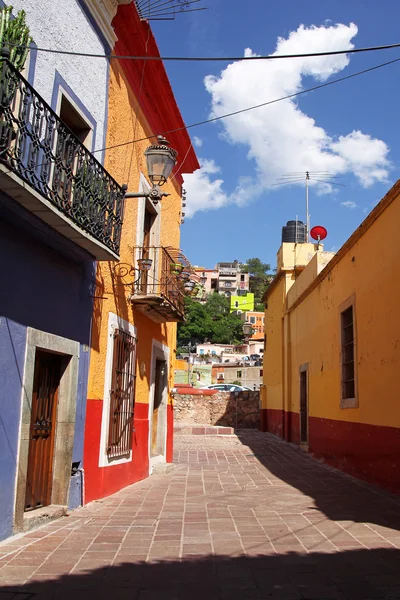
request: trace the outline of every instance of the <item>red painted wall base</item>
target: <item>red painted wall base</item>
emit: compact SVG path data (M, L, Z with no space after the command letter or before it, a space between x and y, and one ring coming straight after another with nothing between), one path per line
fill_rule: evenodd
M396 428L319 418L315 417L309 417L309 450L315 458L323 459L327 463L356 477L381 486L395 493L400 494L400 429ZM270 432L290 442L299 443L299 413L285 413L281 410L261 409L261 430Z
M148 441L149 429L148 404L135 403L134 427L132 446L132 461L118 465L103 467L99 467L99 457L102 411L103 405L102 400L88 400L86 416L84 454L85 482L85 503L108 496L131 484L143 479L149 475Z
M166 451L166 463L173 463L173 442L174 418L173 405L169 404L167 406L167 428Z

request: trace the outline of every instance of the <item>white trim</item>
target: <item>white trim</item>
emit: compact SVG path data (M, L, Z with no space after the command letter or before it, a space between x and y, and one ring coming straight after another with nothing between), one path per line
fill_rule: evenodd
M168 384L169 380L170 358L170 348L158 341L153 339L152 344L151 369L150 375L149 398L149 427L148 450L150 474L155 464L166 463L167 433L168 432L167 417L167 409L169 394ZM161 419L164 419L164 427L165 431L163 449L163 454L151 458L152 426L152 418L154 403L155 381L156 361L157 359L165 361L167 366L166 382L166 387L160 408L162 407ZM163 424L161 421L161 427Z
M132 449L130 452L129 457L117 459L109 458L107 454L107 439L109 424L110 402L110 391L112 375L113 353L114 344L113 343L113 333L116 328L120 329L136 338L136 327L115 314L109 311L108 325L107 344L104 385L102 419L101 422L101 429L99 453L99 467L107 467L125 463L132 461Z
M112 21L117 13L118 5L121 4L129 4L131 0L85 0L88 7L107 42L112 50L117 40L117 37L112 26Z
M37 349L54 352L62 356L62 369L59 387L55 426L52 477L51 505L67 506L69 493L70 473L74 441L77 403L80 348L79 342L39 330L28 326L27 331L21 398L21 411L20 416L17 471L14 504L14 531L22 530L24 521L24 505L29 454L30 433L32 400Z
M144 240L144 223L146 203L150 203L152 209L156 214L155 220L152 229L151 233L150 246L158 246L160 238L161 212L161 207L160 203L154 204L149 198L138 198L137 205L138 214L137 219L137 225L136 238L138 247L142 247ZM151 190L151 186L142 172L140 173L139 192L148 192ZM134 258L139 258L139 255Z

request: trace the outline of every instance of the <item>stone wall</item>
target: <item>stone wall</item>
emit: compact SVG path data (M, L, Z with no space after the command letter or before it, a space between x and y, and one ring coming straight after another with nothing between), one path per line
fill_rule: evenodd
M212 395L190 394L174 394L174 417L175 423L189 424L216 425L234 427L235 429L248 428L259 428L260 420L260 397L259 392L243 392L234 393L224 392L218 392Z

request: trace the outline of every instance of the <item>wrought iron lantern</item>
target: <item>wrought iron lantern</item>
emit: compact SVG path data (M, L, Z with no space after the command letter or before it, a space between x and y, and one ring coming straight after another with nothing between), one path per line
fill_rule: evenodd
M129 192L125 191L125 198L150 198L155 205L164 197L169 195L169 193L161 192L159 188L165 184L175 165L177 160L177 151L169 146L169 142L162 136L157 136L158 144L152 145L147 148L145 153L147 164L148 176L152 184L152 189L147 192ZM123 189L127 190L126 184Z
M137 261L139 268L140 271L149 271L151 268L153 260L149 258L139 258Z
M251 323L249 323L247 322L243 324L243 333L247 338L251 336L253 332L253 328Z
M165 184L172 171L177 159L177 151L169 147L169 142L162 136L157 136L158 144L149 146L144 153L146 157L148 174L150 180L154 186L161 186Z

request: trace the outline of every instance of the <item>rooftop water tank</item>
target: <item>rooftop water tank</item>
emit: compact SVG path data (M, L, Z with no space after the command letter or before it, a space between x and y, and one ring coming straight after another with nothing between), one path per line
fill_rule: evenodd
M292 220L287 222L286 226L282 226L282 243L306 243L306 225L301 221Z

